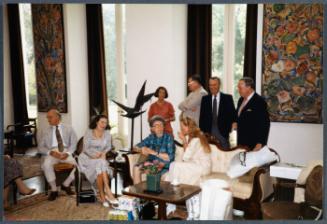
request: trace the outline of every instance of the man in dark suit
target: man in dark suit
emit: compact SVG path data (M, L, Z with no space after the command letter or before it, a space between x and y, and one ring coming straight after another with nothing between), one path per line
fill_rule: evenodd
M248 77L241 78L238 83L238 90L241 97L238 102L237 111L237 139L238 145L244 145L249 147L252 151L257 151L267 144L270 126L270 122L269 115L267 109L267 105L264 99L254 91L254 83L253 79Z
M200 119L199 124L200 128L203 132L208 133L216 137L220 143L223 148L229 148L229 134L232 129L232 125L234 126L233 128L236 129L236 118L237 120L236 112L232 96L231 95L220 92L220 79L217 77L211 77L209 81L209 86L210 94L202 97L200 113Z

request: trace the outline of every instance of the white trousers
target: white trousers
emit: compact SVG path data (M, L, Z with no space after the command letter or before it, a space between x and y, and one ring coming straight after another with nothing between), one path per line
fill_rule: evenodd
M77 165L75 160L70 154L65 160L61 160L54 157L50 155L47 155L44 160L41 166L41 167L44 172L46 178L49 183L55 181L56 178L54 168L53 166L56 164L61 163L67 163ZM68 178L72 178L73 181L74 179L74 175L75 169L73 169L70 174Z

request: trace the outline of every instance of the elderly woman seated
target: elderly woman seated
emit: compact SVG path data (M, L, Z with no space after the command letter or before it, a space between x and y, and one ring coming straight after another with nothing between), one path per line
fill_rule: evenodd
M157 161L162 168L160 172L162 179L164 174L168 171L170 164L174 159L175 153L175 147L173 137L169 134L164 132L165 120L160 116L155 115L151 118L149 122L152 133L146 138L138 144L136 146L133 150L136 152L141 153L143 159L146 157L145 161L141 161L135 165L133 172L133 180L134 184L141 182L141 176L143 172L144 162L153 162Z

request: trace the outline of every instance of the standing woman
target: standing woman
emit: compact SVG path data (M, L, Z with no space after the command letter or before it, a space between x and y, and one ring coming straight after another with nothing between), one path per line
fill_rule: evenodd
M148 122L154 115L158 115L164 118L165 122L165 127L164 132L165 132L172 135L173 137L173 130L171 126L170 122L175 120L174 109L171 103L164 99L168 98L168 93L166 88L162 86L161 86L156 89L154 96L158 98L158 100L152 104L151 105L148 114Z
M100 199L104 207L109 207L108 200L110 204L118 204L118 202L113 195L110 189L109 184L110 179L109 176L110 171L108 161L107 163L106 156L107 152L111 150L111 136L109 131L110 127L108 123L108 118L104 115L97 115L92 121L83 139L84 141L83 152L79 156L79 167L81 172L84 173L89 182L93 184L95 180L100 194Z

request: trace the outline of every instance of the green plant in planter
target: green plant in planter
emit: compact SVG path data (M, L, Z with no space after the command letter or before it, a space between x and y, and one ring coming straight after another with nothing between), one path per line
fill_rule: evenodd
M147 174L146 178L147 190L149 191L156 192L160 192L160 183L161 175L160 171L162 170L163 166L160 162L156 160L152 162L145 161L144 164L143 168L146 174Z

